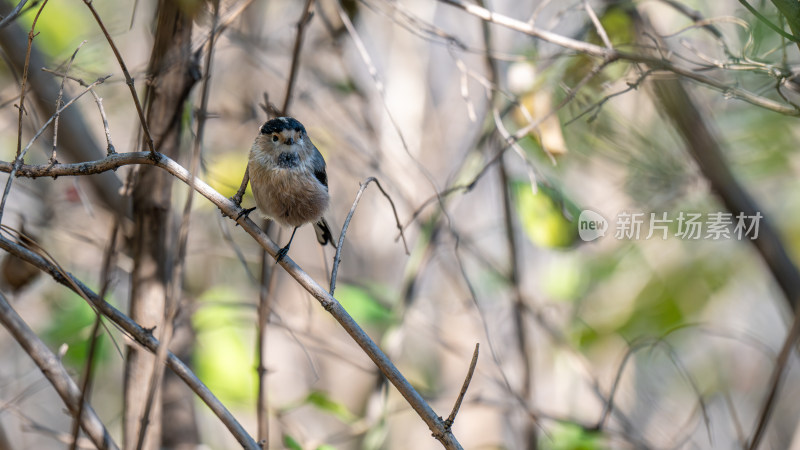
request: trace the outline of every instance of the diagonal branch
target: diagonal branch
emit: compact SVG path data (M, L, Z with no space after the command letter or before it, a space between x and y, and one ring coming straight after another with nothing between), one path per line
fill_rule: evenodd
M158 340L154 338L150 331L144 329L97 294L72 275L63 271L37 253L33 252L21 245L0 236L0 248L14 255L47 273L57 282L64 285L90 301L93 307L102 314L107 317L136 342L155 353L160 346ZM253 439L229 411L180 359L170 352L167 357L166 363L169 368L185 382L225 425L243 447L249 449L260 449ZM140 152L140 156L145 159L149 158L150 152Z
M118 449L105 427L91 406L87 404L80 404L82 399L81 391L69 375L59 359L37 336L9 304L4 295L0 292L0 321L25 350L34 361L65 403L71 414L75 415L81 426L98 449Z
M12 21L16 19L20 13L22 9L28 0L21 0L17 5L10 13L0 20L0 30Z

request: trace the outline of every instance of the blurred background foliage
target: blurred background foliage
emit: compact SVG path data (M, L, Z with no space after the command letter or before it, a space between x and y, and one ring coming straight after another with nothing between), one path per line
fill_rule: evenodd
M389 204L370 186L348 230L336 297L444 417L459 391L475 342L482 345L478 369L453 430L465 448L601 449L606 448L740 448L754 427L791 314L769 271L747 239L680 239L676 222L661 236L628 239L615 237L620 212L664 214L724 212L724 207L649 91L651 78L669 76L624 59L598 69L601 61L492 24L487 42L482 21L442 2L419 0L318 1L304 41L291 114L301 120L327 161L332 199L329 220L339 231L361 181L375 175L394 200L412 251L405 255ZM279 269L274 278L267 334L271 447L297 449L439 448L424 425L320 306ZM789 106L797 100L798 49L736 1L548 2L550 1L478 1L494 11L566 36L605 46L584 5L590 4L613 47L630 52L659 52L675 64ZM256 339L261 253L253 241L202 198L194 202L182 304L196 334L190 363L198 375L250 430L255 430ZM264 101L282 104L302 2L255 0L231 20L216 45L200 177L227 197L239 187L251 141L265 118ZM686 87L722 144L728 166L776 227L793 260L800 258L800 212L796 119L742 101L734 95L687 82ZM54 257L88 284L98 283L101 259L113 217L83 179L64 178L15 181L3 224L27 228ZM113 76L95 90L103 99L115 145L120 152L141 150L136 113L108 44L80 0L49 1L37 22L34 48L45 55L49 69L60 71L84 39L69 74L90 81L107 73ZM0 426L17 448L52 448L70 424L57 399L19 347L5 334L0 343ZM53 349L68 345L62 359L77 377L85 365L94 314L84 301L45 277L18 282L4 276L15 306ZM158 1L94 2L143 92ZM101 333L92 403L114 434L120 430L123 336L109 324ZM763 448L800 448L796 431L800 408L792 399L800 384L794 355ZM15 154L20 75L6 62L0 65L0 155L8 162ZM319 249L309 227L303 227L292 247L292 258L324 286L328 283L333 250ZM233 448L236 442L203 406L195 413L207 448ZM131 257L119 254L107 300L127 311ZM194 16L196 49L201 51L212 21L207 1L181 0L179 5ZM577 218L586 208L601 215L611 224L606 235L590 243L580 239ZM200 98L196 91L184 110L184 167L188 165ZM750 2L767 20L795 31L794 18L781 15L782 2ZM76 104L98 143L104 142L103 129L90 96ZM52 145L52 130L30 151L27 162L46 162ZM513 134L537 119L542 123L504 152L503 132ZM32 109L22 122L25 143L46 118ZM25 36L41 3L30 1L17 21ZM188 190L177 184L172 193L176 220ZM242 0L221 1L221 12L238 11ZM648 18L653 28L637 32L635 14ZM272 233L281 246L289 236L284 230ZM122 168L116 174L123 182L134 168ZM357 37L349 33L342 18L353 21ZM67 98L82 90L68 81ZM249 192L242 206L254 205ZM4 0L2 15L14 5Z

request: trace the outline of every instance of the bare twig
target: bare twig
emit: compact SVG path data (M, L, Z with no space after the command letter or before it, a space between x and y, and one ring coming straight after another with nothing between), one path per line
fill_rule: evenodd
M15 161L20 164L24 155L21 148L22 136L22 123L25 110L25 103L26 85L28 77L32 44L35 35L34 30L39 17L48 0L44 0L37 13L32 23L31 28L28 34L28 40L25 57L21 82L18 110L18 125L17 136L16 157ZM0 203L0 222L2 222L2 216L4 211L5 203L11 183L11 176L6 184L6 188L4 192L2 203Z
M471 362L467 374L463 383L459 394L451 412L447 419L445 421L445 425L448 429L451 428L454 423L456 417L470 384L477 364L479 353L479 343L476 343Z
M596 31L600 37L607 49L612 50L613 46L609 38L607 33L595 12L591 5L590 0L584 0L584 7L594 26Z
M118 449L118 447L93 409L90 405L83 405L81 414L79 404L81 397L81 391L69 375L57 356L53 354L9 304L4 295L0 292L0 322L25 350L28 355L32 358L43 374L50 382L69 410L80 422L82 427L97 448L104 449Z
M99 110L104 128L105 135L107 142L107 154L115 153L115 149L112 143L108 120L103 106L102 99L96 92L94 89L90 89L90 92L94 98ZM77 82L80 86L85 87L90 86L83 79L72 76L65 73L60 73L46 68L42 68L42 71L61 77L63 77Z
M249 172L246 167L243 177L242 181L239 188L236 193L231 199L231 200L236 206L240 206L247 188L249 181Z
M58 110L62 105L63 94L64 88L69 71L78 51L88 41L84 40L79 45L73 53L70 58L65 69L58 93L55 109ZM60 114L56 114L54 122L54 130L53 139L52 154L50 158L50 162L53 163L57 162L56 156L58 136L58 130Z
M303 40L307 26L313 16L312 10L314 5L315 0L306 0L301 17L297 24L297 33L294 44L290 73L289 74L286 92L283 105L281 110L283 115L287 115L292 97L294 86L296 80Z
M336 319L342 327L397 389L446 449L461 449L460 445L455 437L450 431L445 429L443 421L376 344L353 319L340 303L287 256L279 264ZM165 155L156 152L155 157L149 152L132 152L110 155L102 160L73 164L37 165L21 165L15 176L55 176L83 175L102 172L130 164L151 165L160 167L187 184L191 178L190 172ZM236 217L242 209L200 179L195 179L194 189L214 204L228 217ZM275 258L280 248L248 217L242 216L237 221L255 240ZM120 320L120 312L98 299L102 306L102 311L113 320ZM148 348L154 351L157 347L156 341L152 336L145 334ZM7 162L0 162L0 172L11 172L13 165ZM171 356L168 362L172 368L174 363L178 359ZM0 248L5 248L9 245L4 240L0 240Z
M330 291L331 297L334 293L343 245L349 224L352 217L363 193L371 181L375 183L390 203L396 220L396 224L403 241L406 254L408 255L409 252L402 225L401 224L393 201L383 188L378 180L374 177L369 177L362 183L344 223L339 239L335 254L331 276Z
M124 75L135 105L149 150L155 152L154 142L149 130L142 106L135 88L134 81L130 74L124 61L99 15L93 5L91 0L84 0L84 2L90 10L96 21L100 27L110 46L117 60Z
M793 322L777 358L770 379L769 390L767 395L761 408L756 426L750 439L748 445L748 450L756 450L763 436L772 413L786 370L788 364L788 360L800 336L800 309L794 318Z

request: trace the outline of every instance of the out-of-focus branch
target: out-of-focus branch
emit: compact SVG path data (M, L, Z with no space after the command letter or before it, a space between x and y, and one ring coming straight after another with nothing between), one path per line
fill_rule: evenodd
M736 179L725 161L719 142L679 79L660 79L652 81L655 94L663 112L673 124L687 145L687 149L727 209L735 216L740 213L747 217L755 217L764 210L749 194ZM758 238L751 241L766 264L784 294L786 301L793 310L797 310L800 297L800 273L788 254L777 230L773 227L770 214L761 214L765 216L760 220Z
M8 24L16 18L28 0L21 0L13 10L0 20L0 29L4 28Z
M297 33L293 49L293 53L291 66L283 105L281 110L284 115L288 114L289 107L292 97L298 69L303 40L307 26L312 17L312 11L314 4L314 0L306 0L302 15L297 24Z
M455 436L446 427L443 421L405 378L392 362L341 305L338 301L288 257L284 257L279 264L336 319L342 327L361 348L400 393L431 430L434 436L446 449L458 449L462 448ZM102 160L73 164L35 165L21 165L16 175L28 177L86 175L101 172L132 164L153 165L160 167L185 183L190 184L191 176L189 171L171 159L158 153L142 152L112 154ZM193 188L219 208L227 217L237 217L242 209L200 179L194 179ZM238 223L249 234L272 256L276 258L279 247L249 218L243 216L238 219ZM104 314L113 309L114 316L118 318L122 315L103 301L104 309L100 309ZM0 162L0 172L11 172L12 164L8 162ZM156 340L150 335L146 334L148 341L152 343L151 351L155 349ZM178 359L171 356L168 362ZM2 241L0 241L0 248L5 248Z
M138 343L154 354L158 349L160 344L150 331L144 329L124 314L108 303L79 280L70 274L65 272L41 256L23 246L0 236L0 248L28 262L51 276L55 281L64 285L90 301L97 311L107 317L129 336ZM166 363L169 368L185 382L223 423L243 447L249 449L261 449L258 445L230 412L181 360L170 352L167 357ZM142 152L137 154L146 159L150 156L150 152ZM43 164L40 168L47 168Z
M84 430L97 448L104 449L119 449L109 434L104 425L90 405L84 404L81 409L80 403L82 399L81 391L69 375L57 356L43 343L9 304L4 295L0 292L0 322L14 337L34 361L62 399L72 415L80 415L77 419Z
M676 65L665 59L644 53L637 53L606 48L537 28L532 24L518 20L460 0L438 0L459 8L476 17L543 40L570 50L607 60L625 60L645 64L654 69L669 71L724 93L728 96L789 116L800 116L800 110L792 106L788 106L740 88Z

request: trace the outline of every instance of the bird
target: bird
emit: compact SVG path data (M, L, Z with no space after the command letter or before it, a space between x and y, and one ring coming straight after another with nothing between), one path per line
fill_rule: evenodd
M237 218L248 215L257 208L264 216L283 226L294 227L288 243L276 254L276 263L280 262L287 254L296 232L299 227L307 223L313 223L318 242L323 246L330 242L336 248L329 225L323 216L329 206L330 200L325 160L310 139L304 126L293 117L279 117L267 121L261 126L249 153L248 170L251 187L255 199L256 207L243 209Z

